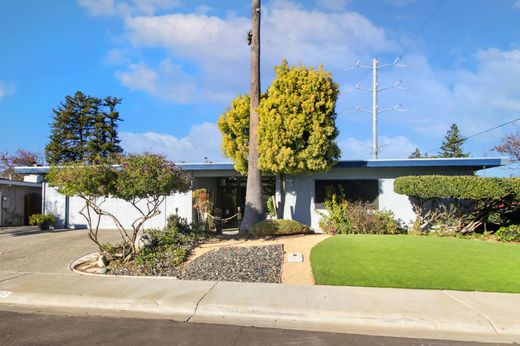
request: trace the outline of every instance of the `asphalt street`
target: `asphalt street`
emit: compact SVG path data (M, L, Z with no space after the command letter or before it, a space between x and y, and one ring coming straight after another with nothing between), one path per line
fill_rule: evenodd
M315 332L209 324L202 324L149 319L103 317L86 315L77 316L68 314L0 311L0 345L164 345L328 345L342 345L363 346L368 345L391 346L438 346L500 345L498 344L480 344L472 342L386 337L348 334Z

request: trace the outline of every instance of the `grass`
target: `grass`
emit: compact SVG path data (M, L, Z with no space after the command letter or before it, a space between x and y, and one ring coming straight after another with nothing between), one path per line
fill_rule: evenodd
M496 243L474 240L435 237L372 235L345 235L329 238L319 243L311 251L311 263L316 284L382 287L461 290L466 291L483 291L520 293L520 245Z

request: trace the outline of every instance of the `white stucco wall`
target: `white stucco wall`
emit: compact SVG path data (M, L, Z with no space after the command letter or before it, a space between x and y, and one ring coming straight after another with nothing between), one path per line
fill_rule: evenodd
M167 196L165 200L159 208L161 214L152 218L144 224L144 228L163 228L166 224L167 217L172 214L176 214L176 207L178 215L185 218L190 222L192 221L192 204L191 191L184 193L180 193ZM108 198L103 204L103 209L115 215L125 228L130 228L133 221L139 217L139 212L129 203L123 200L112 198ZM66 197L60 194L53 188L46 185L45 188L44 204L46 213L52 213L58 216L59 220L58 226L63 228L66 216ZM84 206L84 202L79 197L70 197L68 203L68 217L69 227L74 228L86 228L87 224L86 219L79 213ZM100 229L115 229L116 227L113 220L109 217L102 215L100 223ZM138 206L146 209L146 204L143 202Z
M431 167L427 168L417 167L419 168L337 168L323 174L287 176L286 185L286 201L284 211L284 218L296 220L304 224L309 225L316 231L320 232L319 223L322 217L320 213L327 213L324 209L316 209L315 200L315 180L371 179L378 179L380 191L379 198L379 210L388 210L393 212L396 217L409 224L415 220L415 214L407 196L395 193L393 187L395 179L400 176L413 175L429 175L433 174L454 175L467 175L472 174L472 170L468 168L448 168L444 167L434 168ZM277 192L276 197L278 202L280 199L279 181L277 179Z

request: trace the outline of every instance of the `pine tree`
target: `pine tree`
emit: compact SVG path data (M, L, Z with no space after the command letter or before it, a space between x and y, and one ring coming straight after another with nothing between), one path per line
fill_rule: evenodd
M470 153L464 153L462 146L465 139L460 133L457 124L453 123L450 127L446 134L439 153L439 157L444 158L457 158L468 157Z
M424 157L419 148L416 148L408 157L409 159L413 159L427 157L427 155L425 155Z
M118 112L114 109L121 101L121 99L108 97L103 100L98 98L86 95L79 91L72 96L67 96L57 109L53 109L54 116L51 125L50 141L45 148L47 162L52 165L78 161L91 163L96 161L100 158L106 158L122 152L117 133L117 122L120 121ZM104 110L108 107L108 112Z

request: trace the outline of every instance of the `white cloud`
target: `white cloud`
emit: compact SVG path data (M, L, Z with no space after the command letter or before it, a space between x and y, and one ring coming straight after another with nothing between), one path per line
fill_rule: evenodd
M205 157L214 162L229 161L223 157L220 149L221 139L220 133L216 125L212 123L205 122L197 125L193 125L189 133L186 137L179 138L172 135L153 132L138 133L124 132L120 133L122 145L126 152L133 153L151 152L165 155L171 160L178 162L203 162Z
M381 136L378 138L380 147L379 159L395 159L406 158L414 151L417 146L406 137L402 136L389 137L387 136ZM363 159L369 159L371 156L371 145L372 141L371 139L361 140L351 137L349 137L344 140L339 142L339 145L342 152L342 160Z
M193 79L183 71L182 66L174 64L169 60L165 59L159 65L157 71L148 67L145 63L135 64L130 64L128 70L116 72L116 76L121 82L125 86L133 90L138 90L147 92L152 95L162 99L174 101L180 103L186 103L195 92L195 85Z
M398 48L398 44L387 37L384 29L376 26L360 14L355 12L326 13L318 10L308 10L292 2L284 1L274 1L266 6L263 11L262 62L264 81L268 80L274 75L273 66L279 64L284 56L290 63L312 65L324 64L327 69L343 69L345 65L372 54L394 51ZM197 74L199 88L203 89L202 94L213 94L220 93L232 95L248 90L249 72L249 49L246 38L250 25L250 19L246 17L234 16L223 18L201 14L184 14L176 13L162 16L152 16L130 17L125 20L127 34L134 47L162 47L170 51L176 58L189 60L200 69Z
M180 4L180 0L133 0L129 1L113 0L78 0L78 4L88 10L91 15L98 16L124 16L122 17L137 15L152 15L161 10L170 10Z
M0 80L0 100L1 100L6 97L13 94L15 91L15 86L12 84L8 84Z

